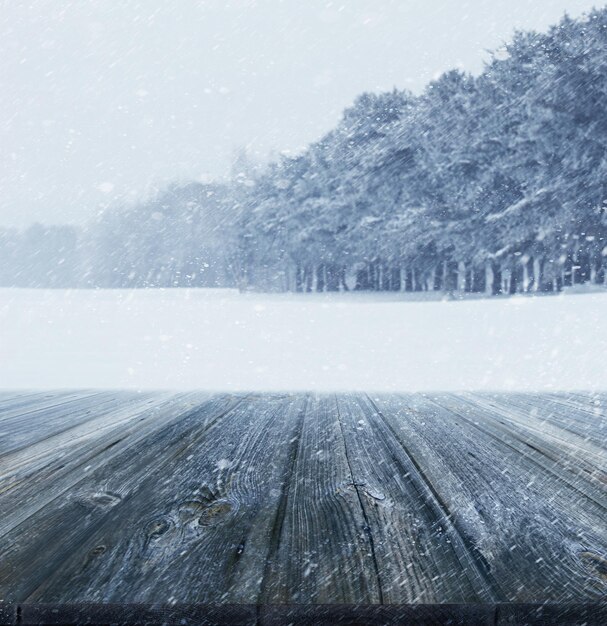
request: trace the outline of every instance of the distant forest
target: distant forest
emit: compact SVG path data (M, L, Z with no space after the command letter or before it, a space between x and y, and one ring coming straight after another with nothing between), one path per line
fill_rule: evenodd
M607 260L607 8L574 20L566 17L546 33L518 32L509 44L496 52L477 78L458 71L447 72L417 96L405 91L361 95L345 113L338 126L295 158L282 158L255 172L242 158L230 182L174 184L149 201L110 210L84 228L34 225L24 231L0 229L0 284L6 286L63 287L234 287L264 291L429 290L484 292L559 291L564 286L587 282L606 284Z

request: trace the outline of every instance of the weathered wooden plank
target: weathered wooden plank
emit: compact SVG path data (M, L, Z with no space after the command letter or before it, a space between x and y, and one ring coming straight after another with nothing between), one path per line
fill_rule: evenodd
M14 406L20 403L26 403L38 400L49 399L53 397L58 397L69 393L73 393L73 390L51 390L47 391L33 390L0 390L0 410L4 407Z
M84 398L92 396L101 396L104 392L96 390L94 391L67 391L43 393L27 393L15 396L9 396L4 404L0 409L0 422L16 417L20 419L40 411L46 412L71 403L80 403Z
M70 391L61 390L43 391L34 391L20 390L18 391L0 391L0 412L4 409L8 410L19 405L26 405L29 403L45 401L54 398L69 394Z
M469 398L480 407L490 409L486 414L491 415L497 412L510 423L512 428L524 433L528 437L538 438L556 446L559 453L570 455L580 460L585 459L592 465L604 465L607 461L607 451L603 448L604 440L601 431L605 423L603 416L599 414L594 416L580 415L580 411L570 408L565 412L552 406L543 398L527 398L526 403L516 396L511 398L502 395L476 394L462 394L464 398Z
M236 398L216 398L188 411L180 420L174 421L151 433L143 445L132 448L129 446L113 456L103 456L101 464L87 472L82 471L69 485L70 489L60 489L49 501L42 490L43 505L3 536L0 548L0 586L3 598L22 602L41 585L51 574L56 573L71 556L76 554L80 545L110 514L113 508L123 505L133 491L151 475L179 456L188 446L202 437L211 426L223 418L240 400ZM78 587L66 591L75 600L80 600ZM141 504L140 515L146 515L147 503ZM114 525L120 527L122 522L118 521Z
M568 438L566 433L544 421L538 420L529 412L519 412L514 406L510 411L506 405L499 406L485 397L471 394L458 394L457 399L453 396L444 400L451 402L458 401L464 403L469 409L482 414L482 424L493 432L505 434L511 446L518 451L522 458L531 458L557 476L561 480L605 508L607 507L607 493L604 488L607 483L606 458L601 448L571 433Z
M18 598L39 601L151 601L161 595L167 601L202 601L255 602L259 596L267 553L282 495L282 483L289 471L293 437L297 432L302 399L266 398L239 405L204 430L195 427L159 442L164 451L143 461L139 458L131 459L129 467L112 462L73 490L69 511L54 511L63 521L69 536L60 538L63 546L44 558L44 566L51 562L51 569L40 575L40 562L23 561L18 553L0 554L0 558L26 570L26 587L9 588ZM33 539L36 519L30 518L7 537L13 545L17 543ZM85 524L78 514L78 506L85 509ZM50 515L44 510L36 517L47 519ZM100 505L108 511L101 516L97 511ZM278 441L288 442L286 446L276 447ZM45 533L55 535L50 528Z
M24 467L38 471L50 460L65 453L71 448L77 448L89 441L100 438L114 429L144 414L148 417L153 415L155 407L174 399L174 394L161 394L157 393L140 396L119 396L107 406L103 402L96 411L89 408L88 401L84 400L85 409L81 412L73 408L75 416L66 414L63 427L56 425L54 429L47 431L47 436L42 438L39 434L32 434L18 445L11 447L0 455L0 479L4 480L13 476ZM31 425L29 420L24 420L21 427L27 431L31 429L36 430L36 425Z
M600 400L594 400L590 403L572 402L570 397L562 395L554 397L546 396L539 397L531 394L478 394L482 397L489 397L496 406L502 406L508 414L515 408L519 409L521 414L524 418L528 416L534 419L541 429L546 422L557 429L564 431L561 436L570 440L569 434L573 434L573 440L579 444L590 443L589 448L594 451L598 450L601 457L607 459L607 451L603 448L607 434L607 405L602 405Z
M2 472L3 458L6 454L32 445L38 442L45 442L51 446L57 435L73 432L75 428L89 421L99 421L111 416L117 412L124 411L130 406L145 405L150 398L158 397L159 393L115 392L106 392L90 395L72 396L67 400L50 407L43 407L6 418L1 422L0 453L0 472Z
M368 532L372 538L374 558L381 585L381 603L462 603L494 600L494 593L475 557L467 548L459 534L453 527L445 509L407 452L388 427L369 400L361 397L340 395L338 399L339 414L346 445L347 453L358 494L368 522Z
M88 474L107 463L110 459L128 449L130 455L135 446L148 444L147 438L179 417L185 414L208 397L208 394L191 393L187 394L156 394L156 398L147 400L141 405L128 405L115 412L111 419L89 420L86 425L86 431L77 433L70 431L53 438L51 443L41 442L0 458L2 465L6 471L0 480L0 509L6 513L0 518L0 537L15 526L78 483Z
M607 392L594 391L590 392L568 391L570 392L562 392L542 393L540 397L551 399L557 401L562 401L568 403L572 406L583 408L591 406L592 407L603 407L603 412L607 407Z
M455 396L440 396L430 400L419 395L405 397L379 398L375 400L385 419L390 423L450 512L454 524L486 564L487 576L491 578L499 600L511 602L572 601L576 599L599 599L605 595L605 582L600 574L602 553L607 543L607 530L604 523L604 510L595 502L584 496L537 459L541 453L534 450L527 453L522 442L512 446L512 436L495 428L495 420L487 418L484 410Z
M294 465L288 496L275 549L270 557L261 598L263 604L290 603L322 603L329 604L349 602L354 598L365 604L380 603L380 584L373 557L369 534L365 529L367 524L357 490L357 485L349 466L335 400L330 396L311 396L308 401Z

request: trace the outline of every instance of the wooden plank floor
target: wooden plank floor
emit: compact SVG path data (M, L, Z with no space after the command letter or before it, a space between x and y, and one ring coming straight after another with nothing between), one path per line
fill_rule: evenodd
M303 395L103 392L0 393L0 600L17 603L129 602L263 604L380 604L593 602L607 598L607 394L550 394L539 396L521 394Z

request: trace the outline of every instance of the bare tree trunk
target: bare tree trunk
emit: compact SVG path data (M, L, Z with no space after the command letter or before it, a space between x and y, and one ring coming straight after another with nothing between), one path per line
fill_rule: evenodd
M428 290L433 290L435 289L436 281L436 268L437 267L433 266L429 276L428 279Z
M493 277L492 264L487 260L484 265L484 274L485 288L484 293L487 295L493 295Z
M303 275L304 271L301 265L297 263L295 270L295 292L303 292Z
M533 262L534 281L533 288L534 292L542 291L543 289L544 275L543 277L544 269L544 264L545 262L543 258L534 257Z
M304 268L304 273L303 282L305 287L305 291L308 293L312 291L313 287L313 282L314 276L313 267L307 264Z
M391 279L392 277L391 272L386 264L382 264L382 290L387 291L391 291Z
M486 288L486 271L484 266L482 267L476 267L471 269L470 291L476 293L481 293L485 292Z
M457 292L465 292L466 286L466 266L465 262L461 261L457 263Z
M510 278L508 288L508 293L512 295L512 294L516 294L518 285L517 282L517 273L515 268L513 264L510 270Z
M595 282L597 284L607 284L607 274L605 266L607 261L606 257L600 256L597 261L596 269Z
M563 286L567 287L573 285L574 278L574 274L573 265L574 267L573 259L570 253L568 253L563 266L563 273L562 278Z
M524 256L522 260L521 259L523 272L522 273L522 292L528 292L533 289L534 279L534 273L533 259L532 257Z
M444 271L443 264L440 264L434 268L434 290L439 291L443 289L444 280L443 282L444 275Z
M492 276L492 287L491 291L492 295L499 295L503 293L503 288L502 286L503 278L501 266L495 261L491 264Z
M409 292L413 291L413 273L411 268L407 267L405 270L405 291Z
M418 268L412 268L412 279L413 283L414 291L418 292L422 291L422 284L421 279Z
M317 279L316 284L316 292L325 292L325 265L321 263L317 266L316 275Z
M346 280L346 268L342 265L339 270L339 284L340 284L343 291L349 291L349 289Z
M540 261L540 268L539 289L543 292L557 291L557 272L559 271L559 267L556 263L548 261L544 258Z
M473 291L474 277L474 272L475 272L474 268L471 263L466 269L465 276L465 292L469 293Z
M376 270L374 262L370 263L368 267L369 281L369 289L373 291L376 291Z
M458 290L458 264L455 262L445 262L444 267L445 274L444 277L444 290L448 292L452 292Z
M362 269L356 270L356 279L354 289L356 291L365 290L367 287L367 269L366 268Z
M401 291L401 272L400 267L393 267L391 270L391 291Z
M523 286L523 265L518 258L519 257L514 257L511 263L510 283L509 288L509 293L514 294L522 290Z
M334 264L326 264L326 285L327 291L339 291L339 276L337 268Z
M563 267L558 263L553 263L551 267L552 285L552 292L561 292L563 285Z

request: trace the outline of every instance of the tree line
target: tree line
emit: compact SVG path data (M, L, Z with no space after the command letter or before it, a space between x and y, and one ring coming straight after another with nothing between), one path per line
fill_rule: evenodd
M429 84L420 96L404 91L362 95L344 113L337 127L296 157L283 157L257 172L242 159L229 182L173 184L148 202L106 212L85 229L34 226L24 232L0 231L1 284L116 287L223 286L272 291L429 290L484 292L556 291L576 283L606 284L607 257L607 8L573 19L565 17L546 33L517 32L510 43L494 53L479 77L452 70Z

